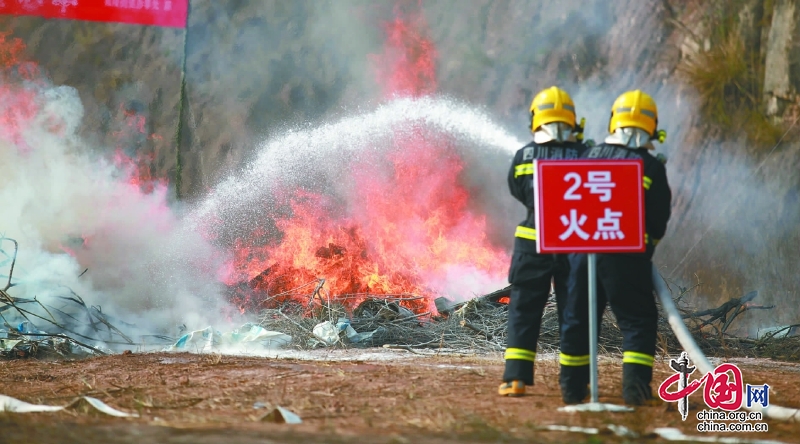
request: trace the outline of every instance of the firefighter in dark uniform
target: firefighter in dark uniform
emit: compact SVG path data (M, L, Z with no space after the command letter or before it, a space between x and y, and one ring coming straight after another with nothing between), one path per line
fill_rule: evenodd
M534 365L542 315L552 287L555 289L559 323L561 319L561 302L566 296L569 263L565 255L537 254L533 181L534 159L576 159L588 148L582 141L582 125L577 125L574 103L568 93L556 86L540 91L533 99L530 110L533 141L517 151L508 174L508 182L511 194L527 208L527 218L516 228L514 250L509 272L509 282L512 286L508 311L507 347L505 351L505 370L499 394L505 396L523 396L527 385L533 385Z
M631 254L597 254L597 304L599 321L608 303L616 318L623 337L623 399L626 404L641 405L652 399L651 384L656 342L658 314L654 294L651 259L656 245L665 233L671 213L671 192L667 179L664 159L650 154L654 140L664 141L667 133L657 129L658 118L656 102L649 95L637 90L624 93L613 104L609 126L610 134L603 143L589 149L582 157L590 159L643 159L644 173L642 185L645 191L645 236L646 252ZM565 302L560 341L560 383L563 401L568 404L581 403L588 394L589 372L588 285L587 258L586 254L571 254L570 259L570 284L569 295Z

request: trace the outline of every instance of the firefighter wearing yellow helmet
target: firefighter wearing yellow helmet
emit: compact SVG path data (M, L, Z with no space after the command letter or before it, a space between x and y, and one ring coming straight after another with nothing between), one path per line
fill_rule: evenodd
M651 259L658 241L664 236L671 213L671 191L668 183L664 161L649 153L655 148L652 141L665 141L665 132L657 130L658 114L656 103L651 96L639 90L626 92L617 98L612 107L607 137L604 142L587 150L582 157L589 159L642 159L644 166L642 185L645 191L645 233L646 252L634 254L597 254L597 304L601 315L608 303L616 318L623 337L623 399L626 404L641 405L652 399L651 383L656 341L658 315L653 290ZM585 254L569 255L570 265L570 292L565 302L560 339L560 383L563 401L568 404L580 403L588 395L589 373L588 285L587 258Z
M526 386L533 385L534 366L542 314L553 287L555 291L559 320L561 316L561 302L566 296L569 273L567 257L563 255L545 255L537 253L533 180L533 159L578 159L588 147L582 141L582 124L578 125L573 100L567 92L554 86L541 91L533 98L530 109L533 141L517 151L508 174L508 184L512 195L527 208L527 218L516 227L514 249L509 272L509 281L511 288L508 317L507 347L505 353L505 370L498 394L505 396L523 396Z

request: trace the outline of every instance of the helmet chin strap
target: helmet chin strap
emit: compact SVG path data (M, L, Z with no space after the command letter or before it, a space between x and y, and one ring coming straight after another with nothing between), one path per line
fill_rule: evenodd
M617 128L613 134L605 138L605 142L609 144L618 145L633 149L644 148L651 150L655 149L655 148L651 141L652 136L640 128L630 127L623 128Z
M551 142L556 142L560 143L577 141L573 127L563 122L552 122L540 126L533 134L535 143L540 144Z

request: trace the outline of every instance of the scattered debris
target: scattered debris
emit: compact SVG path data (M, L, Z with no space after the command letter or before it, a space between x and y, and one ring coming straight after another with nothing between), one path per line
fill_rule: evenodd
M615 435L623 437L632 438L638 438L639 436L637 433L631 430L624 426L620 425L609 424L607 426Z
M104 403L98 399L92 397L86 396L77 399L66 407L73 407L78 405L82 402L86 402L90 406L94 408L98 411L107 415L118 417L138 417L138 414L127 413L113 408Z
M32 404L4 395L0 395L0 412L25 413L54 412L76 407L83 403L85 403L98 411L107 415L118 417L138 417L137 414L123 412L109 406L98 399L88 396L84 396L77 398L65 406L53 406Z
M464 352L499 351L505 348L505 327L507 319L507 305L481 298L459 305L457 310L448 315L434 316L431 312L415 313L403 305L409 302L418 301L420 297L412 295L363 295L357 295L361 302L350 312L340 305L317 301L321 306L310 315L297 313L303 306L288 304L281 308L263 310L260 325L270 330L281 331L293 337L292 346L299 348L306 348L322 346L335 347L379 347L389 344L413 348L454 349ZM554 315L544 329L556 334L558 329L556 318ZM305 298L297 294L292 300L301 301ZM306 295L309 299L314 295ZM351 297L346 295L339 298Z
M7 337L0 340L0 357L10 359L34 357L45 358L63 358L74 359L88 357L94 355L104 355L110 353L77 341L65 335L40 332L27 332L23 334L18 330L0 330L0 334Z
M322 343L322 345L333 345L338 342L345 343L345 341L353 344L357 344L371 339L377 333L381 333L385 328L379 327L369 332L357 333L347 318L339 318L335 325L329 321L326 321L315 325L312 331L315 337L310 340L312 347Z
M246 323L240 328L224 334L209 326L204 329L193 331L182 336L176 343L169 347L164 351L190 351L209 352L221 349L251 345L266 348L278 348L292 342L292 337L280 332L267 330L260 326L252 323Z
M28 413L51 412L63 410L66 407L58 406L37 405L29 403L4 395L0 395L0 411L4 412L23 413Z
M759 330L757 334L757 340L768 340L774 338L785 338L797 336L800 334L800 324L793 324L791 325L787 325L765 328Z
M599 428L589 427L568 426L558 425L549 425L541 428L544 430L555 431L575 432L589 434L599 434Z
M261 418L261 421L266 421L271 422L291 424L298 424L302 423L302 419L294 413L280 406L276 406L272 411Z
M502 289L473 299L470 301L477 301L480 303L503 304L507 304L511 293L511 286ZM457 310L470 302L468 301L458 303L454 303L443 297L438 297L434 302L439 313L445 315Z
M558 408L558 411L573 413L576 412L630 412L634 411L634 408L615 404L589 402L591 403L586 403L574 405L570 405Z
M340 334L343 334L349 337L357 334L346 320L341 320L335 325L329 321L317 324L312 331L316 337L322 340L325 345L332 345L336 343L340 340Z
M398 300L388 300L372 297L367 299L356 307L353 313L354 317L364 319L369 319L386 321L409 320L413 320L416 316L414 312L400 305Z
M588 434L592 434L593 435L601 433L600 429L593 427L563 426L565 425L548 425L540 428L543 430L554 431L572 432ZM640 436L624 426L610 424L605 429L617 436L631 438L637 438Z
M103 312L100 306L88 306L81 297L68 287L61 285L48 290L51 295L47 299L47 304L37 298L21 298L12 296L9 292L12 288L25 285L13 276L19 247L17 240L0 236L0 266L3 270L8 269L8 274L3 276L4 282L0 284L0 319L4 328L0 329L0 357L10 359L34 357L41 358L81 358L94 355L103 355L113 353L109 346L118 345L135 346L134 340L121 329L135 326L112 318ZM2 247L9 244L13 245L13 251L8 251ZM88 345L91 343L103 345Z

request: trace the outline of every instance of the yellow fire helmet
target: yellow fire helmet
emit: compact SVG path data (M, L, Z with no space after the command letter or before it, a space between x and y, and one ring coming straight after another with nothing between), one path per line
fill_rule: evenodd
M531 104L530 110L532 115L531 130L535 131L543 125L556 122L561 122L566 124L573 128L576 126L576 118L575 107L572 99L566 91L555 86L553 86L539 92L534 98Z
M657 106L653 98L640 90L636 90L626 92L619 96L612 105L611 116L609 123L609 133L613 134L619 128L638 128L643 130L653 138L658 138L656 130L658 122L658 115Z

